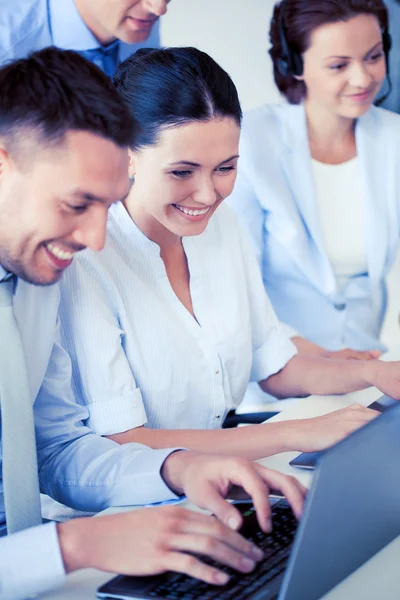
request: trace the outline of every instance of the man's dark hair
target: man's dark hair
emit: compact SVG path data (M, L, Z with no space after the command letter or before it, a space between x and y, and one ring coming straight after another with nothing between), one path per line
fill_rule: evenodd
M177 126L196 121L207 121L214 118L231 118L240 126L242 117L242 113L236 88L230 77L208 54L191 47L172 47L160 49L140 49L119 66L114 77L115 86L130 108L137 124L138 130L131 148L137 150L144 146L150 146L156 143L160 132L163 128Z
M9 63L0 69L0 138L4 139L11 152L29 139L47 144L59 144L69 130L86 131L110 140L121 147L130 147L135 136L135 123L130 110L115 89L110 79L97 67L75 52L50 47L31 54L26 58Z

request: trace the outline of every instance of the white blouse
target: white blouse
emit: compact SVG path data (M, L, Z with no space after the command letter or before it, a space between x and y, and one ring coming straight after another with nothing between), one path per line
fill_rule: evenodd
M183 239L190 275L190 290L196 321L177 298L169 282L158 245L151 241L137 228L121 203L110 208L106 246L99 254L88 250L79 255L63 277L61 287L62 296L60 309L63 343L72 357L75 392L90 412L88 424L101 435L113 434L146 424L152 428L177 429L190 428L207 429L220 427L228 411L237 407L242 400L249 380L260 381L281 370L296 353L296 349L280 326L264 289L259 268L249 243L230 208L224 205L217 210L203 235Z
M325 164L312 159L312 167L316 190L317 205L324 242L325 249L335 275L339 289L343 289L350 278L368 272L366 233L366 209L361 172L358 157L338 165Z

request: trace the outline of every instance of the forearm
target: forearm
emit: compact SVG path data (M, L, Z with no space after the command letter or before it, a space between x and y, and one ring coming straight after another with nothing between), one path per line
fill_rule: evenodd
M323 356L325 352L326 352L324 348L302 337L298 336L295 336L290 339L296 347L299 353L300 354L308 356L315 356L313 357Z
M277 374L260 383L261 389L279 398L296 397L304 397L311 394L323 395L347 393L367 388L373 384L372 372L374 368L372 361L357 361L335 360L298 354Z
M297 335L293 335L291 338L292 343L296 346L298 353L303 355L338 360L373 360L379 358L381 354L381 350L373 349L364 351L356 350L349 348L343 348L339 350L328 350L308 340Z
M160 449L156 451L138 444L122 446L92 433L88 433L62 448L55 448L53 452L41 466L40 473L41 489L56 500L76 509L97 512L112 506L148 504L177 498L164 482L160 474L163 463L174 449ZM147 485L141 485L144 479Z
M172 430L152 429L144 427L140 427L108 437L121 444L133 442L138 442L155 449L159 449L174 446L184 447L190 450L211 454L232 455L253 460L293 449L292 427L289 422L278 422L231 429L205 430L190 429L186 430Z

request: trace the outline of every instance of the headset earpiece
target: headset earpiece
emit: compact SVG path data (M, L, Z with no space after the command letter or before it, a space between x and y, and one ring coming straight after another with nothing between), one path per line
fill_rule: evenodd
M277 61L277 68L279 73L284 77L295 76L301 76L303 72L303 60L300 54L291 49L287 40L286 33L285 17L287 5L287 0L282 0L279 13L278 27L282 53L282 56Z
M296 52L292 51L291 50L292 62L292 74L295 76L301 76L303 75L304 65L302 56Z
M392 39L390 34L388 28L385 28L382 32L382 41L384 54L385 56L386 68L387 90L385 94L374 102L375 106L380 106L389 96L392 90L392 83L390 74L389 61L389 55L392 45Z
M282 57L277 60L276 64L278 72L284 77L288 77L290 69L289 70L289 65L287 60L286 57Z
M388 68L389 62L389 53L391 49L392 45L392 38L387 28L382 31L382 38L383 48L385 56L387 66Z

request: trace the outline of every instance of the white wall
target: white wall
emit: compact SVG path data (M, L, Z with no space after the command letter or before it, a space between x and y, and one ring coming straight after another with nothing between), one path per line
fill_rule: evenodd
M232 77L238 89L243 109L246 110L266 102L275 102L280 100L280 96L273 83L271 63L267 51L269 44L268 37L269 23L274 3L272 0L171 0L167 14L162 20L162 44L176 46L189 45L194 46L210 54Z
M280 102L280 96L274 84L270 59L267 53L269 45L268 37L269 23L272 13L274 0L171 0L167 14L162 20L162 44L176 46L191 45L207 52L231 75L238 89L243 109L247 110L266 102ZM389 277L389 308L383 330L382 339L389 346L400 343L399 313L400 309L400 256Z

